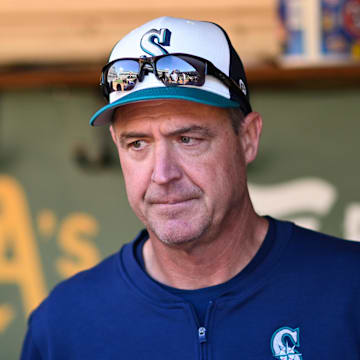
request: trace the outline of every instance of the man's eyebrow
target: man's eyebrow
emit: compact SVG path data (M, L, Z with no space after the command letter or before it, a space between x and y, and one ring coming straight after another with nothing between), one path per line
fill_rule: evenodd
M166 136L175 136L192 132L198 133L209 137L213 136L213 135L212 131L208 128L203 126L193 125L189 125L191 126L187 126L165 133ZM146 133L130 131L131 132L126 132L119 134L118 138L121 144L124 144L126 140L130 139L139 138L145 138L149 136L150 135Z
M140 138L144 138L148 136L146 133L136 132L125 132L120 134L119 133L118 138L119 142L123 145L127 139Z
M212 131L208 128L203 126L194 125L190 125L190 126L183 127L169 132L165 134L168 136L175 136L192 132L201 134L207 136L213 136L213 135Z

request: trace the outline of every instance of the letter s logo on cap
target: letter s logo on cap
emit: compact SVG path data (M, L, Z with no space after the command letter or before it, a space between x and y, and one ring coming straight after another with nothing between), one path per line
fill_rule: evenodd
M165 28L159 29L161 30L152 29L146 32L142 37L140 42L140 46L143 51L151 56L155 56L159 55L168 54L167 50L162 47L165 46L170 46L171 31Z

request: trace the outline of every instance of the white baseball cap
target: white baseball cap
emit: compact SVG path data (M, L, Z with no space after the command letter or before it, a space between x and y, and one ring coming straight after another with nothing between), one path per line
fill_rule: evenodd
M109 63L122 58L141 58L152 57L167 54L181 53L199 57L211 62L215 67L228 77L235 86L226 86L220 78L206 73L204 85L200 86L187 85L183 86L167 86L158 79L153 73L149 73L129 91L112 91L108 96L109 103L94 114L89 122L93 127L110 123L115 109L123 105L135 102L162 99L181 99L221 107L240 107L245 115L252 111L249 99L249 92L244 68L239 56L234 49L227 34L219 25L209 22L170 17L162 17L151 21L133 30L116 44L110 54Z

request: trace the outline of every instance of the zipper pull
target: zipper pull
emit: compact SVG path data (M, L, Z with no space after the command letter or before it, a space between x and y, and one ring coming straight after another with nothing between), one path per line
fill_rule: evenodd
M202 343L206 342L207 341L206 334L206 328L204 327L200 327L198 330L199 342Z

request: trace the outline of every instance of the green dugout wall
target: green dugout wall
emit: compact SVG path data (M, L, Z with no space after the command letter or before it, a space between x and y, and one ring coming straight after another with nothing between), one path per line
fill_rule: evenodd
M103 103L96 92L88 89L50 88L39 90L7 91L0 95L0 359L18 359L26 325L26 319L29 313L57 282L82 269L87 268L119 248L123 243L132 239L142 226L129 209L124 190L122 175L107 130L103 128L89 128L88 123L91 114ZM360 240L359 142L360 88L347 89L332 87L332 90L255 90L252 94L253 107L263 115L264 126L259 157L249 168L251 195L259 212L286 219L291 219L305 225L331 234Z

